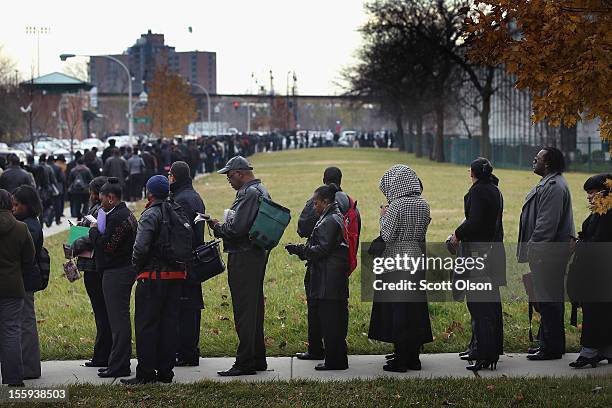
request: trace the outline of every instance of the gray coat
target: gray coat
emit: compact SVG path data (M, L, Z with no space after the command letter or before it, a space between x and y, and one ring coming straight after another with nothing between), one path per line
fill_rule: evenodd
M542 259L545 255L543 251L549 251L552 247L544 248L540 243L565 243L570 241L570 237L575 235L575 230L572 211L571 196L566 179L559 173L554 173L545 177L527 194L520 217L518 246L517 251L517 259L521 264L536 259ZM555 249L560 249L560 245L554 245Z
M269 198L271 196L258 178L248 182L237 191L235 200L230 208L235 214L225 222L221 224L217 224L213 229L215 237L223 239L224 247L224 252L231 253L245 252L251 250L254 246L249 237L249 231L254 222L258 212L259 206L259 197L262 196Z

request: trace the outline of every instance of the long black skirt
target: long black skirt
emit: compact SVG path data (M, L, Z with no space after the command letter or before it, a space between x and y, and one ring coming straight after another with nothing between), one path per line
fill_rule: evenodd
M419 346L433 341L433 337L431 327L427 302L377 302L373 302L368 337L371 339L391 343L404 343L413 344Z

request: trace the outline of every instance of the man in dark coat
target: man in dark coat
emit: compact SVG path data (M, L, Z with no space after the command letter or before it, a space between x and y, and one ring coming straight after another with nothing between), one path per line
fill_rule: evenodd
M104 149L101 158L103 163L106 163L107 159L111 157L113 154L113 152L116 148L116 140L114 139L108 139L109 146Z
M64 206L66 187L66 177L64 173L60 167L56 164L53 156L49 156L47 159L47 164L51 168L53 172L57 183L57 187L59 194L55 197L53 207L54 205L54 216L56 224L59 225L61 224L61 217L63 216Z
M521 212L517 256L519 263L529 262L539 312L541 316L539 342L539 347L526 357L530 360L543 360L560 359L565 351L564 308L564 277L569 255L569 240L575 235L570 190L562 173L565 169L565 162L562 152L553 147L544 147L533 160L534 173L540 176L541 180L527 196Z
M124 188L127 176L129 175L128 165L126 160L121 157L121 153L119 149L114 149L111 157L106 160L104 166L103 175L109 177L116 177L119 181L119 183L122 189Z
M158 381L166 383L172 382L178 336L179 300L181 289L181 281L187 278L184 264L168 260L160 249L160 237L162 233L162 222L168 210L161 206L168 206L166 200L169 194L169 182L166 177L158 175L150 178L146 184L148 202L139 222L133 250L133 261L137 274L137 285L135 295L135 331L138 362L135 378L120 381L129 385L142 384Z
M180 304L179 331L180 344L178 349L176 366L198 366L200 354L199 347L201 312L204 306L201 283L193 279L191 273L191 265L187 265L187 279L182 282ZM180 205L185 215L188 219L194 232L192 245L193 249L204 243L204 231L202 225L193 223L197 213L205 213L205 206L201 197L193 188L189 164L180 161L173 163L169 175L171 198Z
M11 193L22 185L30 185L34 187L33 178L28 173L20 167L20 161L17 155L11 154L8 158L9 166L0 176L0 188L7 190Z
M260 196L269 197L268 192L259 179L255 178L252 167L246 159L241 156L235 156L227 162L225 166L218 173L227 175L228 182L238 192L224 223L214 219L207 221L216 237L223 238L224 251L228 253L228 281L232 298L235 324L240 343L237 352L235 364L229 370L217 372L222 376L252 375L267 369L266 355L263 326L264 318L264 305L263 284L268 257L268 252L252 243L248 234L258 212Z

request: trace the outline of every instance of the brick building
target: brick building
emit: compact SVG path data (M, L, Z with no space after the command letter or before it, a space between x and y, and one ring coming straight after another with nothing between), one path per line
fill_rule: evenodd
M202 85L212 94L216 94L217 90L216 67L216 52L191 51L187 52L177 52L174 47L165 44L164 35L153 33L149 30L146 34L142 34L135 44L127 49L125 53L110 56L118 59L128 66L134 79L132 84L135 95L146 89L146 83L151 81L155 67L166 64L170 70L179 74L188 81ZM97 87L99 94L128 94L128 78L121 66L109 59L97 56L92 56L89 63L89 75L91 83ZM195 94L203 93L197 87L191 91Z

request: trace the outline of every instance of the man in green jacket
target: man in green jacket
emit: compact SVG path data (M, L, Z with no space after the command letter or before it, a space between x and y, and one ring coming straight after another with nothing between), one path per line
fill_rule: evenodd
M0 363L2 383L11 386L23 386L23 371L21 345L21 312L24 300L25 292L22 274L22 265L31 265L35 255L35 250L32 238L25 223L16 220L11 212L12 206L12 197L6 190L0 189L0 249Z

